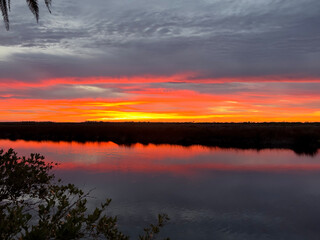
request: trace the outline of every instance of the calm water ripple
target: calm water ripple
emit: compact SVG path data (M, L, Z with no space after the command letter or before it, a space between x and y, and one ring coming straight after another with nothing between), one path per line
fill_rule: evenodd
M95 199L90 202L93 206L107 197L114 199L109 209L111 213L119 216L119 224L123 230L132 236L137 236L148 223L154 222L157 213L166 212L172 219L163 231L163 236L169 236L173 239L243 239L247 240L282 239L320 239L320 156L299 156L288 150L263 150L258 152L253 150L230 150L197 146L187 147L164 145L150 145L146 146L139 144L129 147L119 146L113 143L99 143L35 142L0 140L0 148L13 148L21 155L27 155L34 151L44 155L47 160L62 163L54 172L66 182L72 182L87 190L94 188Z

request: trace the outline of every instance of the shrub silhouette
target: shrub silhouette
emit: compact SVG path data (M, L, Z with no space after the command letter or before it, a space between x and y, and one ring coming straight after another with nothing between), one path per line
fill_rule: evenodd
M87 208L87 199L90 195L90 192L86 193L72 184L63 185L60 180L55 181L55 177L50 172L54 165L53 163L46 163L43 156L39 154L31 154L29 158L23 157L18 157L16 152L11 148L6 152L0 149L0 239L14 239L33 240L62 239L66 240L70 239L95 238L103 239L126 240L130 238L120 231L117 225L117 217L105 215L105 211L112 199L108 199L100 205L90 212ZM160 230L169 219L166 214L159 214L157 224L150 224L150 226L144 229L144 234L139 236L139 240L151 240L156 238Z
M17 122L15 123L0 123L0 139L7 139L14 140L18 139L42 141L42 140L61 141L76 141L80 142L93 141L111 141L119 144L128 145L136 143L149 144L171 144L187 146L194 145L198 145L227 148L253 149L278 148L291 149L299 154L308 154L315 155L320 147L320 123L150 123L144 122L140 123L126 122L121 123L103 122L67 123L37 122Z

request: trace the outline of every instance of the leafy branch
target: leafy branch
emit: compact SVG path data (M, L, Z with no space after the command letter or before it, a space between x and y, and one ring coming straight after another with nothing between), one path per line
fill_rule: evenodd
M5 24L6 30L9 30L9 17L8 13L10 12L11 8L11 0L0 0L0 9L2 13L4 22ZM38 0L26 0L28 6L30 10L35 17L37 22L39 21L39 9ZM52 0L44 0L49 12L51 13L51 8Z
M3 150L0 150L0 240L19 239L28 240L41 239L45 240L54 239L81 239L85 238L96 239L128 240L130 238L119 230L117 223L117 216L107 216L106 211L112 200L107 198L100 206L89 212L86 205L91 192L86 193L72 184L63 185L60 180L54 181L54 175L49 173L55 164L45 162L44 157L38 154L31 154L29 158L23 157L21 159L13 149L9 149L5 154ZM158 216L158 222L144 229L144 234L139 236L139 240L155 240L160 230L169 219L165 213Z

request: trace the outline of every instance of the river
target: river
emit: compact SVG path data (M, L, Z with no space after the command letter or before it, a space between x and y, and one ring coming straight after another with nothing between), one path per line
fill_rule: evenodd
M320 156L297 155L291 150L246 150L211 148L200 146L185 147L172 145L147 145L137 144L129 146L120 146L111 142L89 142L85 143L69 142L45 142L0 140L0 148L4 149L13 148L21 156L33 153L40 153L45 156L46 160L61 163L54 169L56 176L62 178L64 183L72 182L87 191L93 189L92 195L96 198L89 201L92 207L107 198L113 198L108 213L118 216L120 229L135 239L145 226L156 221L157 213L167 213L171 219L161 233L173 239L238 239L248 240L273 239L320 239Z

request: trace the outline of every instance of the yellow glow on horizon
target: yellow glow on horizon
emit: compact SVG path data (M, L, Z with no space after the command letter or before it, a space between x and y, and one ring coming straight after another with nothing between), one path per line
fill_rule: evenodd
M291 122L320 121L320 95L313 91L309 94L297 94L293 93L275 94L271 91L275 85L270 85L268 91L259 88L255 91L236 90L236 94L231 91L212 93L186 87L181 89L172 87L172 82L183 82L183 86L187 85L188 81L199 84L203 83L241 81L245 82L244 79L220 79L191 80L184 81L188 75L176 75L171 77L161 76L142 76L118 78L97 78L93 77L80 79L72 78L49 79L37 82L25 82L21 81L14 82L6 81L0 82L0 88L9 90L3 92L0 96L0 121L45 121L68 122L99 121L120 121L203 122L257 122L284 121ZM28 94L24 95L24 91L33 93L35 90L44 91L37 95ZM56 87L58 94L44 95ZM169 84L156 84L154 83L171 83ZM252 83L247 81L246 86Z
M160 120L165 120L169 121L176 120L193 120L191 121L219 118L229 117L229 115L197 115L193 116L193 115L189 116L176 113L160 113L132 112L125 112L109 111L105 111L105 113L101 113L96 115L108 115L108 117L100 117L89 119L87 120L90 121L117 121L121 120L126 121L134 121L151 120L155 121ZM233 115L233 117L239 117L242 115Z
M0 121L45 121L68 122L99 121L131 121L192 122L264 122L275 121L280 122L285 121L290 122L294 122L298 121L303 122L307 121L311 122L320 121L320 111L316 109L294 108L292 109L270 104L257 104L238 100L237 108L233 103L227 104L224 99L221 101L211 100L205 96L198 101L192 99L188 100L186 97L176 98L171 101L159 102L158 98L154 99L147 98L143 101L139 100L135 101L123 101L115 102L90 99L74 100L52 100L30 99L0 99ZM216 107L212 107L213 104L220 105Z

